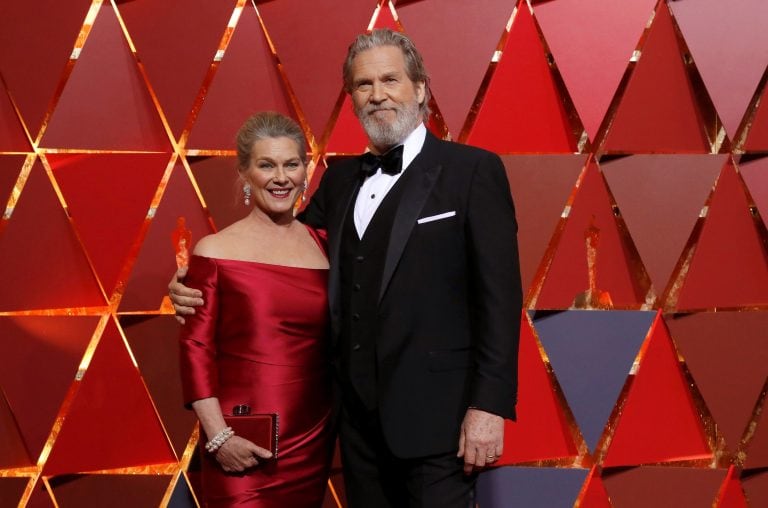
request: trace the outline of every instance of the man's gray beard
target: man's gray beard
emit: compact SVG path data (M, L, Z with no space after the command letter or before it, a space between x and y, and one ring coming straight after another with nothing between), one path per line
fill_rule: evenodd
M374 111L379 108L373 107L366 107L361 110L356 110L356 113L372 145L376 147L393 147L402 143L405 139L418 125L421 120L421 115L418 102L414 102L397 109L394 122L390 123L379 121L369 112Z

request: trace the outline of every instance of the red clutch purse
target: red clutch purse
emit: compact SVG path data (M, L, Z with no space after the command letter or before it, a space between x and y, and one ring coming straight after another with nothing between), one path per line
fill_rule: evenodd
M274 459L278 457L279 421L278 414L274 413L267 413L251 414L249 405L242 404L233 407L232 415L223 415L227 425L232 428L235 434L252 442L258 446L271 451Z

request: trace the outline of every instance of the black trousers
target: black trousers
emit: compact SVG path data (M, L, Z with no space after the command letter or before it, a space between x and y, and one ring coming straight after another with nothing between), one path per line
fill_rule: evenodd
M362 409L353 404L345 404L342 408L339 421L340 443L346 492L349 508L469 508L473 506L474 492L477 474L467 476L463 472L463 460L456 457L457 449L440 455L407 459L395 457L389 449L382 434L378 412Z

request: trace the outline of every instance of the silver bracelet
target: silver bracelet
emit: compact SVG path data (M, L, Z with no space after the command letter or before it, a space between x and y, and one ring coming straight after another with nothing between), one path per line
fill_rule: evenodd
M217 451L223 444L235 434L231 427L226 427L218 433L210 440L205 444L205 448L209 453L213 453Z

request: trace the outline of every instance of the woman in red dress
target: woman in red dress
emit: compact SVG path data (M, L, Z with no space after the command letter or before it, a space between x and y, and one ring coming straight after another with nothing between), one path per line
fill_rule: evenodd
M188 317L180 335L180 356L185 402L193 408L201 422L203 451L202 502L207 507L318 507L322 505L333 445L331 418L331 386L327 336L327 283L328 265L323 237L294 219L294 203L306 189L307 162L303 132L294 121L276 113L260 113L250 118L238 131L237 148L245 205L252 208L246 217L196 243L184 284L200 290L204 304ZM223 416L240 404L249 405L252 413L278 413L279 422L279 457L229 430Z

